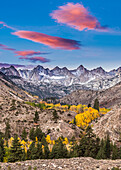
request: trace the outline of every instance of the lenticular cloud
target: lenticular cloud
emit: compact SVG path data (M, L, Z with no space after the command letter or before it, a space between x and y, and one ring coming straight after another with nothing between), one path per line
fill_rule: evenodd
M29 57L31 58L25 57L21 57L18 59L27 60L34 63L37 62L43 63L50 62L50 60L46 58L42 57Z
M46 53L38 51L37 52L32 50L27 50L23 51L15 51L15 54L18 56L30 56L44 54L49 54L47 53Z
M61 6L60 6L58 10L55 10L50 14L52 18L56 20L59 23L63 23L67 25L80 31L84 30L86 30L84 29L89 30L106 31L108 29L105 27L101 26L99 22L96 17L92 16L88 10L81 4L77 3L76 4L70 3L65 4L67 5Z
M52 36L45 34L37 32L30 31L26 31L22 30L24 31L17 31L11 34L15 35L19 36L18 37L30 40L36 42L49 46L52 48L58 48L68 50L75 50L80 49L80 42L74 40L62 38L58 37Z

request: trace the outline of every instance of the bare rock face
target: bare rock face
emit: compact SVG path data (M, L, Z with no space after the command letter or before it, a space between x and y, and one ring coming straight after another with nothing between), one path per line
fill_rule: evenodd
M102 91L85 90L79 90L75 91L70 94L66 96L61 99L60 100L61 103L72 104L85 104L89 105L87 104L91 103L93 107L93 104L95 99L98 98L100 105L100 107L112 108L113 106L117 106L117 107L121 106L121 82L116 85L106 90Z
M86 157L88 158L80 157L80 158L62 159L57 159L39 160L29 160L24 162L8 163L0 163L1 169L2 170L6 170L11 168L13 170L26 170L30 169L45 170L79 170L111 170L113 167L121 169L121 160L96 160L92 158Z
M119 143L117 144L121 145L121 141L120 143L119 140L121 136L121 108L115 108L102 117L101 118L97 123L94 123L93 129L95 134L101 138L104 138L107 134L108 133L110 137L110 139L114 142Z

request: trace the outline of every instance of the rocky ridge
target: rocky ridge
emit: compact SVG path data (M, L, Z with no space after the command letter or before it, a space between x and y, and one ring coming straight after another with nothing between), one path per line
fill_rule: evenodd
M60 68L57 66L53 69L51 70L43 67L39 65L33 69L29 70L26 69L22 70L21 69L17 70L16 68L12 66L8 68L1 68L0 71L2 72L10 78L15 84L29 92L30 92L37 95L38 94L41 98L52 97L58 97L60 98L74 91L75 90L81 89L85 89L98 90L107 89L113 86L119 82L121 81L121 68L119 67L118 69L107 72L101 67L91 70L86 69L83 65L80 65L77 69L71 70L67 69L66 67Z
M109 134L111 141L118 143L116 144L120 146L121 144L121 108L113 108L113 110L112 110L98 120L96 124L95 122L93 125L93 130L95 134L101 138L105 138L106 135Z
M65 96L61 99L60 100L61 103L71 104L75 104L76 105L81 103L84 104L88 105L89 103L93 105L95 99L98 98L100 105L100 107L112 108L112 107L116 105L116 106L120 107L121 101L121 82L112 87L106 90L101 91L85 90L77 90L68 95Z
M40 170L54 170L52 169L58 170L62 170L60 169L67 170L71 170L69 169L78 170L110 170L114 167L121 169L121 160L96 160L92 158L86 157L88 158L81 157L80 158L62 159L58 159L38 160L32 160L23 162L9 163L0 163L1 169L2 170L6 170L11 168L13 170L26 170L30 169L35 170L33 169Z

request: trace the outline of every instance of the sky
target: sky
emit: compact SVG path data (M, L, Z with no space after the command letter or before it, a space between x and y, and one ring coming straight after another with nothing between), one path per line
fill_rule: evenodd
M0 1L0 66L8 65L13 64L17 67L27 66L30 67L37 65L41 65L45 67L54 68L55 66L64 67L66 66L68 69L72 69L76 68L80 65L84 65L85 68L91 69L102 66L107 71L121 66L121 15L120 11L121 7L121 1L119 0L74 0L66 1L68 0L47 0L43 1L39 0L11 0Z

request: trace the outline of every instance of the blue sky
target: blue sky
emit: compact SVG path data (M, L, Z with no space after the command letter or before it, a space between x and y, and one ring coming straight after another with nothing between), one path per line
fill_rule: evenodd
M19 1L13 0L6 0L0 2L0 21L1 21L14 28L17 30L31 31L46 34L51 36L74 40L81 43L80 49L73 49L73 50L53 48L49 45L33 41L11 34L15 32L15 31L6 27L2 27L2 23L0 26L0 43L10 48L14 48L17 51L24 51L28 50L45 52L49 54L41 54L37 57L42 57L48 59L47 62L41 62L36 60L30 59L27 55L26 59L19 59L23 56L16 56L14 51L10 50L0 49L0 62L3 63L17 64L30 65L30 64L37 65L39 64L45 67L53 68L57 65L61 67L65 66L71 69L75 68L82 64L89 69L101 66L105 69L108 70L121 66L121 13L120 15L121 1L119 0L84 0L80 1L76 0L75 1L59 0L47 0L43 1L37 0L23 0ZM92 30L88 29L87 31L83 30L76 29L71 27L66 23L55 22L55 21L50 14L54 10L58 10L59 6L64 6L69 3L78 4L84 5L82 6L89 11L91 16L95 17L97 19L101 26L105 26L109 28L109 31L97 31L96 29ZM35 57L34 55L30 58Z

